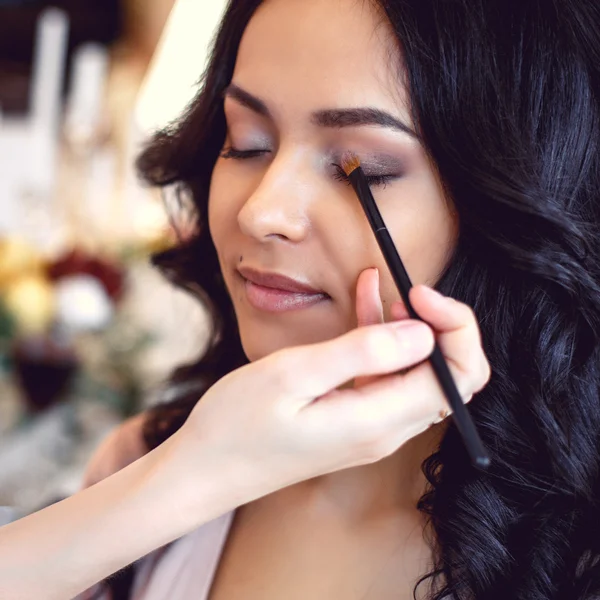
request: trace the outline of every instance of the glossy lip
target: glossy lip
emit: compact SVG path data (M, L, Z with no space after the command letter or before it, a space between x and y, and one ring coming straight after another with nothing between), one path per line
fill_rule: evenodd
M250 267L242 266L237 269L244 279L256 285L266 288L299 294L312 295L328 296L325 292L300 281L277 273L269 272L261 272Z
M328 296L322 293L316 294L310 294L286 291L274 288L260 286L248 280L244 280L246 297L251 306L258 310L277 313L307 308L329 300Z

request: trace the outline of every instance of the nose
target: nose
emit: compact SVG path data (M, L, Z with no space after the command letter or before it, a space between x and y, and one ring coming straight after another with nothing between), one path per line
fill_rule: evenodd
M261 242L277 239L298 243L305 239L310 229L310 221L307 208L314 193L314 174L310 174L310 167L301 160L283 156L278 156L266 167L263 175L258 184L242 207L238 214L239 227L243 233Z

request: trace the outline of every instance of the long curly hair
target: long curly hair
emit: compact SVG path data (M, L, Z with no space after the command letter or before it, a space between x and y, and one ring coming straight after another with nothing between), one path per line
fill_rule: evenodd
M432 582L431 600L453 593L455 600L589 600L600 597L600 204L600 4L592 0L374 0L395 31L405 70L397 77L407 86L415 125L460 219L457 249L436 288L474 308L480 324L484 345L494 376L469 407L493 463L488 473L477 472L470 464L455 426L450 424L437 451L422 464L430 486L418 504L431 525L434 569L417 583ZM139 172L148 183L169 189L194 208L195 235L153 259L171 281L195 294L212 314L214 327L207 351L195 364L179 369L172 378L175 398L150 410L143 437L151 449L177 431L209 385L245 362L234 313L208 229L207 205L211 175L226 134L222 93L231 80L240 39L260 0L232 0L213 44L213 54L197 96L179 120L155 136L138 160ZM120 582L131 580L131 568L108 581L118 599Z

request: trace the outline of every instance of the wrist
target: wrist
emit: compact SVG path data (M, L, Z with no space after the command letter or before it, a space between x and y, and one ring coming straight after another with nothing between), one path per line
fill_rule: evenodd
M248 494L242 485L237 464L224 454L195 439L190 440L187 430L183 427L145 457L149 459L144 485L145 495L157 501L172 514L173 522L178 537L186 534L203 524L249 501Z

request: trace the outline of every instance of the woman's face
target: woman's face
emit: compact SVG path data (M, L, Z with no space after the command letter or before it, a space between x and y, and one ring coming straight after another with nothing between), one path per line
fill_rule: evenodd
M233 150L217 160L212 179L209 203L209 225L224 277L236 312L242 343L249 361L256 360L284 347L322 341L338 336L357 325L355 304L357 276L368 267L380 268L380 292L386 321L389 317L389 306L400 298L359 201L338 170L343 152L350 149L360 158L380 210L413 282L434 284L445 267L456 240L457 224L436 174L412 129L407 93L400 84L402 69L396 43L387 21L368 3L354 0L265 0L244 32L232 81L224 99L228 131L223 151ZM247 267L294 278L327 295L300 298L311 302L298 306L286 295L273 305L258 307L255 298L262 298L261 289L249 285L237 269Z

